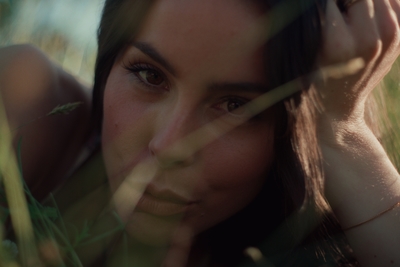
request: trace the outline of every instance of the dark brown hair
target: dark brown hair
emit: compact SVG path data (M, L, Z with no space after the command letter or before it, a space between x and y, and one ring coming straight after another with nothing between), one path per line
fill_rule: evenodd
M297 79L302 90L278 104L281 116L275 142L276 152L273 166L262 191L256 199L242 211L209 231L214 237L212 244L213 255L215 259L230 265L238 262L234 255L240 255L244 248L251 245L258 245L278 263L283 264L287 254L295 255L304 242L313 243L316 239L328 240L329 232L319 223L329 217L329 210L323 195L323 173L316 132L317 99L318 93L310 86L309 75L314 69L316 57L322 42L322 25L327 0L259 0L269 11L285 3L287 14L291 14L295 11L301 11L287 25L283 25L286 16L281 12L272 16L268 28L270 32L276 32L266 45L265 56L266 75L271 87L273 88ZM106 0L98 32L98 53L95 70L95 78L93 96L93 120L95 129L100 133L102 117L104 87L111 68L119 52L135 35L153 1L147 0ZM280 249L277 240L272 237L277 236L288 235L285 242ZM335 255L341 256L342 251L334 244L329 246ZM323 244L312 250L313 257L315 251L323 250ZM327 253L321 252L323 262ZM269 241L265 241L267 236L272 236ZM275 232L277 228L285 230ZM314 233L307 239L310 232ZM229 251L228 255L223 251ZM286 258L285 264L289 264Z

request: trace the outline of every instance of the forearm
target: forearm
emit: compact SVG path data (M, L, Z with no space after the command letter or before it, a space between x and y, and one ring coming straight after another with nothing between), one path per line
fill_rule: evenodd
M353 226L370 219L382 212L389 209L400 200L400 181L398 173L390 161L381 145L363 121L358 123L326 123L324 133L330 132L327 138L321 138L321 149L325 165L326 185L326 195L343 229ZM400 256L398 252L400 247L400 208L394 208L375 219L345 232L350 244L362 266L393 266L400 263Z

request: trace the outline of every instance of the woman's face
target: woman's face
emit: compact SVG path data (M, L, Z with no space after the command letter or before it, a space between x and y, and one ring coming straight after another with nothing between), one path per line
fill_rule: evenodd
M159 168L156 174L147 186L135 210L128 215L126 229L131 236L150 244L162 244L168 241L174 231L183 226L194 234L198 234L230 217L250 203L260 191L273 159L274 114L268 110L243 123L243 111L240 107L265 92L266 83L263 66L263 48L250 40L260 36L252 31L262 13L244 1L226 0L169 0L157 2L146 19L137 37L118 55L107 81L104 96L104 113L102 142L105 163L112 192L117 191L127 173L144 160L155 162ZM189 134L222 116L225 116L206 133L215 136L214 140L193 153L163 153L174 144ZM220 137L217 132L237 124L241 124Z

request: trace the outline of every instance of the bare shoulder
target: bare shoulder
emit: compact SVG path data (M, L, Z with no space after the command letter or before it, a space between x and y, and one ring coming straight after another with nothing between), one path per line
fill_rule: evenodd
M0 49L0 90L12 130L15 135L15 148L17 143L21 141L21 149L23 174L31 189L38 197L42 197L57 185L62 179L75 160L87 137L88 131L90 107L88 94L83 86L59 67L50 61L44 53L30 45L17 45ZM80 101L79 107L68 115L46 116L56 106Z
M89 103L89 99L82 86L71 76L52 63L43 52L31 45L16 45L11 47L0 48L0 80L1 90L4 101L9 113L10 119L14 119L18 122L19 117L31 116L24 111L27 109L32 113L31 106L41 109L37 104L50 104L74 100L79 100L87 104ZM25 122L23 117L21 122Z

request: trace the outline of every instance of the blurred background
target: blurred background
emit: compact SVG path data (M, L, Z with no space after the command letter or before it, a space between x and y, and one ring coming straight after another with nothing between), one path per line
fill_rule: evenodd
M96 32L104 0L0 0L0 46L23 43L30 43L40 48L67 71L75 76L82 82L91 85L93 78L93 70L96 52Z

